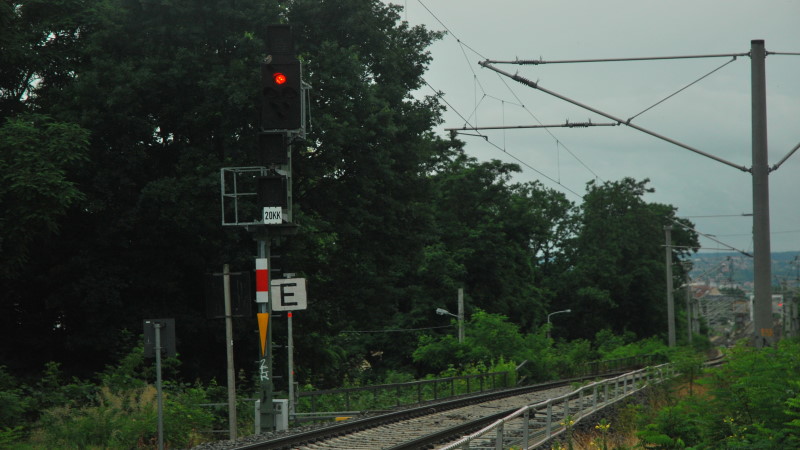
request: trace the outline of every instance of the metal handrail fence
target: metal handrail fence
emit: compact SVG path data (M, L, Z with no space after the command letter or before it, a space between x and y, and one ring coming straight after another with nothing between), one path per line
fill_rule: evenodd
M595 375L634 368L641 368L655 365L667 362L668 359L666 355L654 354L640 355L607 360L601 360L588 362L580 365L571 375L576 376Z
M359 414L366 409L374 411L381 408L389 408L441 399L485 390L488 383L490 390L502 387L511 387L508 383L508 372L486 373L400 383L302 392L296 389L296 403L295 412L290 419L299 422ZM644 355L584 363L571 370L572 375L576 377L595 375L663 362L663 357L659 355ZM219 415L219 422L223 423L227 408L227 403L204 403L199 406L213 408L215 415ZM227 433L228 429L209 430L213 433ZM257 399L239 399L251 403ZM324 411L320 411L320 403L325 405ZM526 361L517 367L517 371L525 365Z
M319 412L320 404L324 402L327 412L338 411L350 412L354 409L368 409L396 407L404 404L419 403L476 392L482 392L508 386L508 372L493 372L416 381L346 388L302 392L298 393L297 411L303 410L309 411L313 414Z
M637 370L609 379L590 383L565 395L522 407L505 417L468 436L440 448L440 450L483 448L507 449L513 447L528 449L540 446L568 430L582 419L635 393L649 385L657 384L676 375L672 364L663 364L658 366ZM493 446L486 441L494 441Z
M297 399L293 420L305 417L312 419L322 413L330 413L339 412L332 415L351 415L363 410L398 407L404 405L422 403L474 392L482 392L486 389L495 389L501 387L509 387L507 372L486 373L398 383L312 391L296 391ZM570 370L571 376L577 377L600 374L661 363L664 358L659 355L640 355L628 357L584 363Z

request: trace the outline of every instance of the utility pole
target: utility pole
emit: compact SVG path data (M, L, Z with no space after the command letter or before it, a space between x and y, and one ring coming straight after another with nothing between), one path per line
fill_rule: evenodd
M665 226L664 228L666 239L666 254L665 258L666 272L667 294L668 328L668 339L669 347L675 347L676 343L675 326L675 317L673 291L672 266L672 261L671 226Z
M771 260L769 210L769 173L777 169L793 154L800 148L800 143L774 166L768 167L765 58L767 54L763 39L751 40L750 53L630 58L553 61L516 59L512 61L487 60L479 62L480 65L523 84L624 125L745 172L750 172L752 176L753 220L753 252L755 276L754 280L755 288L752 312L754 329L753 341L756 348L771 345L775 342L773 326L771 299ZM559 63L571 63L649 60L689 58L733 57L732 61L741 56L749 56L751 60L751 95L752 167L748 168L731 162L657 133L632 123L635 116L628 119L617 117L586 105L545 88L539 84L519 75L498 69L493 64L501 63L523 65L527 64L536 65Z
M459 343L463 343L465 338L464 321L464 295L463 288L458 288L458 316L459 330L458 339Z
M688 343L692 345L693 339L693 314L691 300L691 288L688 275L687 273L686 279L686 283L685 287L686 293L686 305L688 336Z
M224 264L223 269L224 303L226 338L227 376L228 411L229 419L229 440L237 440L236 396L234 360L233 346L232 323L231 293L230 282L230 270L228 264Z
M768 177L770 170L768 165L767 124L765 73L765 53L764 40L751 40L751 90L752 112L752 170L753 220L754 285L753 315L754 321L754 343L756 347L770 346L774 341L772 314L771 287L771 261L769 207L769 184Z

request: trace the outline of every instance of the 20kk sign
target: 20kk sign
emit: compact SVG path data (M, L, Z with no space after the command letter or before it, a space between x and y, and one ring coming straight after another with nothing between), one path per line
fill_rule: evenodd
M282 223L282 207L263 207L263 224L273 225Z
M274 279L270 284L272 291L272 311L283 311L302 310L307 309L306 279L302 278L290 278L288 279Z

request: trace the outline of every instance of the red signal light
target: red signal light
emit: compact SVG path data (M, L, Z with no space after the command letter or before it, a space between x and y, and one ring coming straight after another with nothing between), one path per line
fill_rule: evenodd
M287 78L283 73L277 72L273 74L273 79L276 85L282 85L286 83L287 82Z

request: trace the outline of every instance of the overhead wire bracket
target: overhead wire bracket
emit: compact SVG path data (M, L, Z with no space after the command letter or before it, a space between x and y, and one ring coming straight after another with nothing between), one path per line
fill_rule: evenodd
M488 60L479 62L481 66L487 68L516 81L582 108L607 118L621 124L628 126L657 138L673 144L740 170L744 172L751 172L751 169L726 160L693 147L662 135L640 126L630 123L624 119L619 118L584 104L565 96L549 90L540 86L538 82L534 82L517 74L513 74L493 66Z

